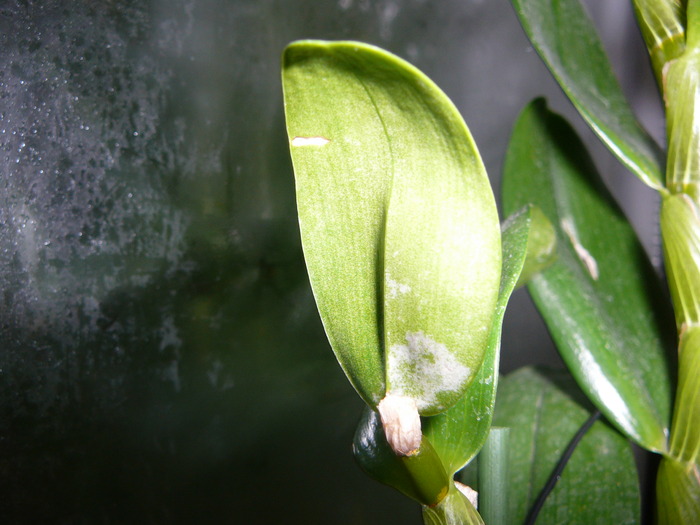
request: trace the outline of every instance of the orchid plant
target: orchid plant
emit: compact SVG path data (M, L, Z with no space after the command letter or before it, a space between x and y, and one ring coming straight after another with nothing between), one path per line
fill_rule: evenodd
M433 82L413 66L384 50L358 42L298 41L284 50L283 75L286 120L295 175L300 230L310 281L328 339L344 372L367 406L353 441L355 457L364 472L421 503L426 524L561 523L639 523L644 516L631 442L659 456L654 518L662 524L700 523L700 193L700 0L635 0L634 5L667 112L667 148L663 152L640 126L620 89L592 23L577 0L512 0L516 13L535 48L585 121L627 168L661 196L660 220L669 295L630 225L607 190L573 128L539 99L526 106L514 126L503 173L502 220L474 140L455 106ZM503 316L512 291L526 283L569 372L525 368L499 380L498 367Z

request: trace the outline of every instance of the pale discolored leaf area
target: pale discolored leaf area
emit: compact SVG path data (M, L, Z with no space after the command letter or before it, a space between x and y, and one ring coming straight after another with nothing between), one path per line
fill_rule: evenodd
M554 229L540 210L533 206L527 206L508 217L502 226L502 242L503 262L500 291L488 347L482 366L476 378L458 403L444 413L423 419L423 431L430 440L449 473L453 474L465 466L478 453L488 436L492 418L497 387L502 325L507 304L514 289L524 273L531 275L552 262L555 245Z
M500 280L500 232L495 204L484 168L468 129L453 104L425 75L399 58L377 48L354 42L301 41L290 45L284 54L283 75L287 124L296 179L297 200L303 246L311 283L323 323L336 356L354 386L370 406L375 407L386 392L415 399L422 415L439 413L455 403L479 370L487 346Z

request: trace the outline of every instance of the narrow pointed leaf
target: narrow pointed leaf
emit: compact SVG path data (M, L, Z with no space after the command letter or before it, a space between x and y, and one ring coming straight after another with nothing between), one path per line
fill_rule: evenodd
M655 143L640 126L624 96L594 26L578 0L511 0L526 32L532 43L566 94L592 129L623 164L649 186L659 189L663 187L663 156Z
M501 379L493 424L510 428L508 446L508 515L511 523L523 523L531 507L570 441L590 415L592 409L566 372L545 372L526 367ZM636 524L640 519L640 500L634 456L627 439L599 420L583 437L566 466L560 479L541 510L537 523L570 525L595 523Z
M524 110L515 126L505 165L503 187L504 208L507 213L529 202L538 205L557 230L557 261L530 281L529 290L553 337L560 353L579 384L596 406L629 437L650 450L665 451L669 423L672 386L669 356L674 354L675 334L672 312L659 281L633 230L604 187L580 141L571 128L562 118L549 112L543 101L539 99Z
M313 290L332 347L351 381L369 404L375 407L386 391L415 398L422 414L437 413L454 404L477 373L486 350L500 277L500 234L495 204L484 168L466 125L449 99L424 75L403 60L377 48L354 42L303 41L290 45L285 52L283 76L288 133L295 172L302 241Z
M515 213L504 222L502 229L503 264L500 290L487 351L481 368L476 378L460 401L449 410L435 416L423 418L423 432L430 440L450 475L463 468L478 453L488 436L491 425L498 379L498 370L502 325L507 303L525 266L541 268L552 256L554 239L552 227L535 207L527 206Z

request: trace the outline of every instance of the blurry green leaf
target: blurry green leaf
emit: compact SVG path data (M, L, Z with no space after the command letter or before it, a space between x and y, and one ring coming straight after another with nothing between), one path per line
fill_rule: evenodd
M660 218L668 282L674 306L678 330L682 331L685 325L700 323L700 219L698 215L698 207L687 194L678 194L663 198Z
M501 379L493 424L510 428L508 465L509 485L508 495L509 517L512 523L522 523L565 449L582 424L589 418L591 409L566 372L544 372L526 367ZM549 525L606 523L619 525L640 523L640 498L635 463L630 444L619 434L599 420L584 436L566 466L560 479L540 512L538 522Z
M449 473L453 474L469 462L481 448L489 433L497 385L502 324L507 304L527 259L538 260L537 267L545 259L537 249L541 248L542 252L551 254L553 238L548 240L547 228L552 228L536 207L528 206L515 213L504 222L502 236L503 267L501 274L501 285L486 356L477 376L459 402L444 413L423 419L423 432L429 438Z
M671 430L670 449L670 456L686 464L697 464L700 454L700 327L695 326L686 330L681 335L679 350L679 375Z
M423 519L425 525L483 525L484 523L478 512L465 496L452 483L447 497L441 501L438 505L431 507L423 506Z
M527 242L527 251L523 266L516 284L516 288L524 285L536 274L548 267L556 258L556 231L551 223L539 208L533 205L529 205L527 212L530 217L530 227ZM504 226L507 230L510 221L513 216L511 216L506 222ZM506 252L509 258L513 256L514 250ZM516 216L523 212L522 211L514 214ZM503 267L507 266L506 262Z
M693 524L700 523L700 473L697 464L686 465L664 456L661 461L657 474L657 522L661 525Z
M659 86L663 86L663 68L665 64L681 55L685 47L684 12L678 0L634 0L635 13L643 36L649 52L653 67Z
M659 189L663 187L663 156L658 147L638 123L622 92L594 27L578 0L511 0L530 40L560 85L587 123L619 160L649 186Z
M686 15L687 34L686 43L689 48L697 49L700 45L700 3L695 0L687 0Z
M503 185L504 211L509 212L531 202L540 207L557 230L557 259L549 268L533 277L528 288L563 358L580 386L605 415L632 439L650 450L665 451L672 393L668 356L675 341L672 313L658 279L633 230L603 185L581 143L569 125L560 117L549 112L543 100L538 100L524 110L515 126L505 165Z
M494 199L478 152L459 112L434 83L406 62L378 48L354 42L303 41L289 45L284 55L283 76L288 133L296 178L297 200L304 251L314 293L331 345L350 380L369 404L375 407L386 391L416 399L421 415L438 413L455 403L479 370L489 337L500 277L500 234Z
M370 409L366 408L353 440L353 453L361 468L372 478L397 490L424 505L434 505L445 497L452 482L430 442L424 436L419 452L412 456L397 456L387 442L379 415Z
M688 193L696 202L700 201L700 135L700 116L695 109L700 97L700 52L692 50L672 62L664 69L665 77L665 94L667 125L668 159L666 177L666 186L673 193Z

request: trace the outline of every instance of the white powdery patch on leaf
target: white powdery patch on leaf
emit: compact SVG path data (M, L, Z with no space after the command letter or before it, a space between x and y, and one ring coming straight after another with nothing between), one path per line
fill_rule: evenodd
M391 299L395 299L401 295L407 294L411 291L411 287L406 284L398 282L390 277L390 275L387 271L385 274L385 288L386 296Z
M405 338L407 344L396 344L391 346L388 354L387 371L389 386L392 394L415 398L419 410L435 407L438 402L438 398L442 392L454 392L460 390L471 373L470 368L462 364L448 349L445 345L435 341L421 331L417 332L407 332Z

